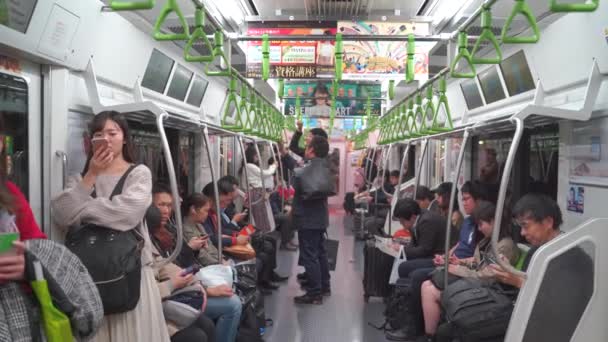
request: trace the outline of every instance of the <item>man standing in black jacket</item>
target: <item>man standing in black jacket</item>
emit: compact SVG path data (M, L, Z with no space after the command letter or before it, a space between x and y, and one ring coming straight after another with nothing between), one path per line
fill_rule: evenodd
M291 139L289 147L290 150L297 155L303 158L305 157L305 150L299 147L299 141L303 134L303 125L301 121L297 121L297 129L294 133ZM327 133L321 128L312 128L308 133L306 137L306 147L310 142L313 136L320 136L328 139Z
M304 199L301 184L302 180L298 177L303 173L297 172L294 183L295 194L292 207L293 222L298 228L301 260L307 275L307 280L304 287L306 291L304 295L293 298L296 304L322 304L322 296L331 294L329 269L327 252L325 248L325 236L329 221L327 196L318 196L314 199ZM329 168L326 158L329 150L328 140L320 136L313 136L305 149L305 158L310 162L303 168Z

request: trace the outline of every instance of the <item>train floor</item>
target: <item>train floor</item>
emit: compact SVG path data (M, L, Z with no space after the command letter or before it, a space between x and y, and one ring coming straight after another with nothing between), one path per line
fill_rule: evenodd
M332 297L325 297L322 305L294 305L293 297L301 294L300 286L296 279L296 274L302 272L303 268L297 265L298 253L289 251L279 251L277 272L283 275L290 275L289 280L270 296L266 297L265 304L266 316L274 320L274 325L266 330L264 340L268 342L379 342L387 341L383 332L377 330L368 324L370 322L376 325L382 324L384 305L381 298L370 298L369 303L364 302L362 282L363 276L363 243L355 241L352 231L352 216L345 216L343 210L330 210L330 220L329 237L340 241L339 245L336 270L331 272Z

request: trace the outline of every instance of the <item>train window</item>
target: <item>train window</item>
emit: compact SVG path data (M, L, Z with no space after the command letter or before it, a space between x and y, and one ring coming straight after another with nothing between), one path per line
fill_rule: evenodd
M536 88L523 50L520 51L505 59L500 64L500 66L507 89L510 97Z
M208 85L208 81L199 76L195 76L195 77L186 101L187 103L196 107L200 107L206 91Z
M164 94L165 89L172 69L174 64L173 60L158 50L157 49L153 49L152 53L142 80L142 86L160 93Z
M478 77L485 100L487 105L488 104L504 99L506 95L499 77L498 70L494 66L490 66L488 69L478 74Z
M184 196L194 191L194 176L195 172L194 165L194 135L190 133L180 133L179 140L179 152L178 161L179 165L177 175L180 189L180 194Z
M559 137L556 131L534 134L530 135L530 142L529 171L527 188L529 192L544 193L555 199L557 198L557 179L558 167Z
M168 91L167 90L167 95L175 99L182 101L185 99L188 89L192 79L193 73L181 65L178 64L176 69L171 80Z
M29 177L28 154L28 87L26 81L22 78L0 73L0 141L6 154L6 164L8 179L17 185L26 196L29 197Z
M477 83L474 78L470 80L467 80L460 83L460 86L468 109L471 110L483 106L483 102Z
M541 341L570 341L594 292L595 284L595 261L596 249L594 244L590 241L585 241L574 247L569 249L549 261L539 289L536 296L523 339L524 342Z
M430 156L429 163L429 172L430 180L429 187L434 188L444 181L445 157L445 141L433 141L429 148L430 148L429 152Z
M0 0L0 25L3 25L22 33L26 33L28 27L37 2L37 0L22 0L16 1Z

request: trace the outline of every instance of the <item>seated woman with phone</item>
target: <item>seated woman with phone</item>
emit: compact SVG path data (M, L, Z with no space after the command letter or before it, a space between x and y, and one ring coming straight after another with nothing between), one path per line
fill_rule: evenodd
M189 241L195 239L200 242L201 247L198 251L197 260L204 266L220 263L219 253L217 249L209 240L209 236L206 232L203 223L207 220L208 214L212 204L209 198L200 193L193 193L185 198L182 203L183 226L184 240Z
M473 217L477 223L479 231L483 234L483 238L477 245L472 260L468 260L450 264L448 270L450 274L458 277L477 278L482 278L490 280L496 280L496 275L492 266L490 265L497 264L496 259L501 258L507 260L513 265L517 262L519 255L519 250L513 241L510 236L511 219L508 213L503 214L503 221L500 226L499 242L497 248L499 252L498 256L493 254L491 244L491 238L494 225L495 205L486 201L480 201L473 212ZM434 277L434 280L428 280L423 283L421 289L421 295L425 327L425 333L430 336L435 335L439 323L441 311L440 300L441 296L442 280L437 281Z
M200 265L195 263L181 267L173 263L169 263L160 269L158 277L160 292L164 300L169 299L179 301L183 301L187 304L193 306L202 306L201 310L206 317L216 321L216 333L217 337L215 341L222 342L234 342L236 336L242 309L241 299L235 294L230 286L226 285L222 285L204 288L200 287L201 293L201 297L197 298L183 298L176 295L176 291L195 285L200 284L193 276L201 270ZM151 232L155 231L161 224L161 214L158 206L152 205L148 210L146 217L146 222ZM163 258L158 251L154 251L155 260L160 262ZM184 338L183 341L191 341L199 339L188 339ZM169 332L174 332L170 325ZM176 337L179 332L172 336ZM208 341L214 341L213 338Z

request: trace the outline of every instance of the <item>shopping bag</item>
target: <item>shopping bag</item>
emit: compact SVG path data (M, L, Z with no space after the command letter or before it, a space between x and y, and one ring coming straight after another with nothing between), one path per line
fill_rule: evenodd
M399 278L399 265L407 260L403 246L400 246L399 254L398 254L393 263L393 265L391 273L389 280L389 284L393 285L396 284L396 283Z
M226 285L232 287L234 280L234 274L232 269L230 266L222 265L211 265L201 269L195 276L198 280L202 282L205 287L214 287L222 285Z

